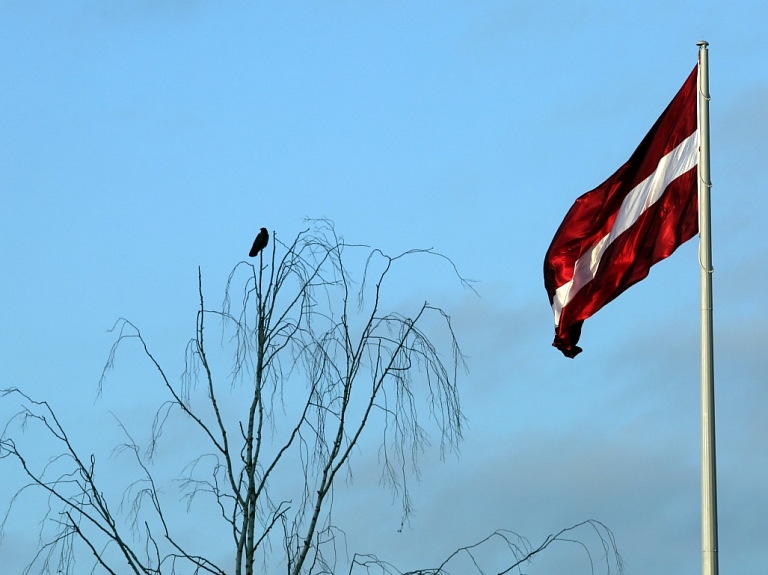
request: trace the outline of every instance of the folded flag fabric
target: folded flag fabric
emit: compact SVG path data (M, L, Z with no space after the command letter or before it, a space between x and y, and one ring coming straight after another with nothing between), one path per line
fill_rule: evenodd
M697 123L697 68L693 69L687 80L626 163L601 185L578 198L559 227L546 254L544 264L544 282L554 314L555 326L554 346L571 359L583 350L577 345L584 321L632 285L646 277L652 265L667 257L698 232L698 204L697 189L699 142Z

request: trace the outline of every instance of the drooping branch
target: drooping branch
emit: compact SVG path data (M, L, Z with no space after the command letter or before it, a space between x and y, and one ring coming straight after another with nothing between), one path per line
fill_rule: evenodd
M371 554L355 554L349 568L349 575L361 571L369 574L392 575L449 575L455 567L459 567L459 560L466 559L466 563L461 563L462 572L470 575L469 565L478 574L494 573L500 575L516 572L522 574L522 568L527 565L537 556L555 544L564 544L573 545L582 551L587 560L592 575L596 573L596 562L590 547L581 540L576 538L576 533L589 529L597 536L602 552L601 562L604 568L604 575L621 575L624 571L624 563L616 545L614 535L611 530L598 520L590 519L560 530L556 533L547 535L539 545L533 546L527 538L508 530L497 530L475 543L455 549L439 566L405 571L401 571L392 564ZM507 552L507 559L496 560L503 566L487 566L488 560L483 558L483 554L489 555L488 548L495 543L499 543Z

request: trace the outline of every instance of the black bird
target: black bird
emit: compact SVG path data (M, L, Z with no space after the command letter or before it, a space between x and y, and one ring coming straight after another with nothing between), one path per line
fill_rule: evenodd
M254 257L258 255L259 252L267 246L269 238L269 234L266 228L262 227L259 234L255 238L253 245L249 253L249 257Z

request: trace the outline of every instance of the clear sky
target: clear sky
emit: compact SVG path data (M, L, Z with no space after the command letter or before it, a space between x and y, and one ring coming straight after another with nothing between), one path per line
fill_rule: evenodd
M52 403L86 441L99 414L116 406L139 410L152 399L114 385L102 402L94 402L97 381L114 337L106 331L119 316L137 323L171 373L181 373L185 343L194 327L198 265L215 302L233 265L245 257L258 227L265 226L287 240L304 227L303 217L329 217L346 240L378 246L389 253L432 247L451 258L464 276L475 279L479 298L450 280L436 286L432 278L415 274L395 287L395 298L405 303L427 298L451 313L470 368L459 384L470 425L461 456L442 463L428 453L415 494L416 516L402 532L389 495L361 472L356 482L382 510L349 520L350 544L392 559L403 568L428 565L497 528L510 528L537 542L549 533L591 517L611 527L629 573L700 573L698 270L696 239L654 268L649 277L585 323L580 357L570 361L550 346L554 328L541 273L544 252L574 198L599 184L626 160L696 64L698 39L710 42L714 290L721 568L724 573L757 573L765 570L768 533L767 330L759 312L759 286L767 284L768 49L764 40L768 11L764 2L438 1L215 2L198 0L0 2L0 387L17 386ZM14 566L19 548L37 532L7 531L0 564ZM525 572L550 572L542 558Z

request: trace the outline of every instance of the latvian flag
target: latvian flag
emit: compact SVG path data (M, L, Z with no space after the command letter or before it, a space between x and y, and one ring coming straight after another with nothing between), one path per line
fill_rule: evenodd
M696 235L698 228L697 170L699 146L697 123L697 68L694 69L683 86L626 163L600 186L578 198L559 227L545 256L544 281L555 318L555 337L553 345L571 359L583 350L577 346L583 322L629 287L646 277L652 265L672 254L678 246Z

